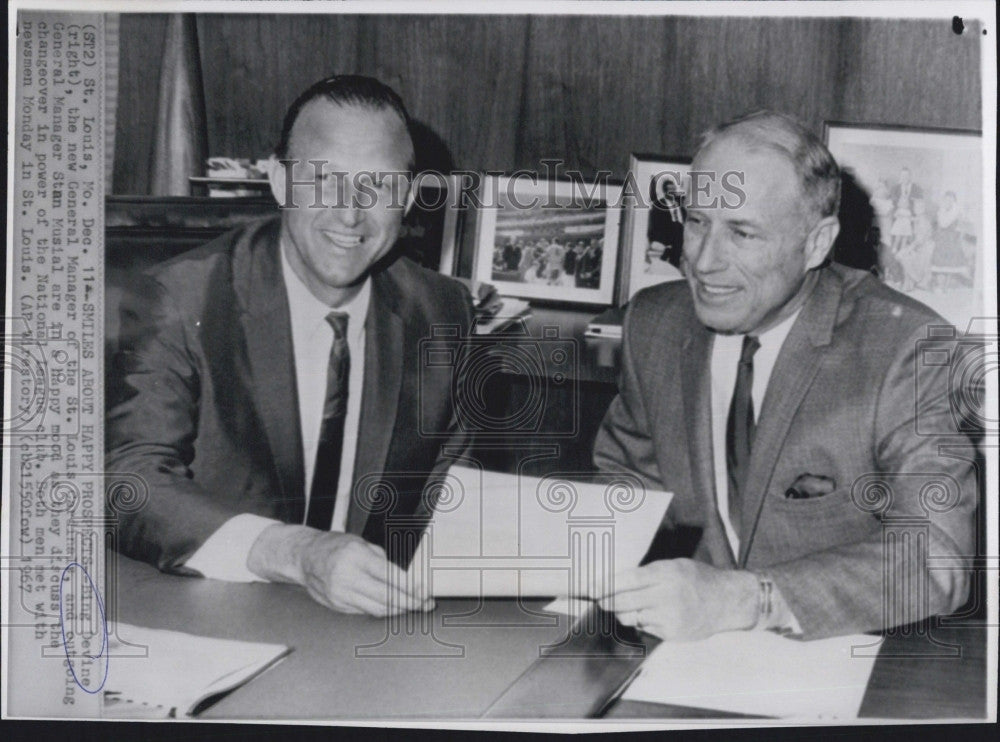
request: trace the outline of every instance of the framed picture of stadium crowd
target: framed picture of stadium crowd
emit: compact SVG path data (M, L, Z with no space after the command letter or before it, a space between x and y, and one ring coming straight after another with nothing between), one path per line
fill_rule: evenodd
M475 279L494 285L501 295L573 304L610 305L614 299L619 236L621 184L607 180L587 182L580 179L546 180L523 173L524 177L487 175L483 178L479 192L479 226L475 245L474 273Z
M825 140L836 161L863 192L862 203L867 199L870 242L877 245L877 272L885 283L931 307L959 329L967 327L971 318L984 314L983 279L983 228L982 137L980 132L827 122L824 128Z

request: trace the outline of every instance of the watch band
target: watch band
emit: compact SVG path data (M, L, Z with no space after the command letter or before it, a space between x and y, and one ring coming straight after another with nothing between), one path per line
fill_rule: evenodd
M759 578L758 582L759 586L758 599L758 616L757 627L769 628L774 614L774 585L773 581L767 578Z

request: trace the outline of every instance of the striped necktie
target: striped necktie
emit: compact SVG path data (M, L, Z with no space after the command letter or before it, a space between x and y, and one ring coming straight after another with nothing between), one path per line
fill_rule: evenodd
M322 530L330 530L340 472L348 391L348 382L350 367L350 356L347 341L348 314L334 311L328 314L326 319L333 329L334 336L327 368L327 387L306 521L306 525Z
M727 420L726 441L726 458L728 474L728 507L730 523L739 537L740 530L745 482L748 470L755 427L755 421L752 395L753 377L753 356L760 347L759 339L752 336L745 336L738 365L736 382Z

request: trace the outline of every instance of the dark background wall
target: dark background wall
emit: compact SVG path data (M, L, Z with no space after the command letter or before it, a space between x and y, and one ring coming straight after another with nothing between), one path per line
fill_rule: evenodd
M795 114L819 133L824 120L972 129L981 128L979 27L970 24L962 35L954 34L950 22L867 19L491 16L203 15L197 19L211 156L266 157L277 138L284 110L301 88L330 73L355 72L377 76L400 92L414 117L426 125L443 146L429 164L467 169L536 169L543 158L558 157L584 173L606 168L623 176L630 151L690 155L697 134L712 124L754 107L768 106ZM165 15L122 14L120 71L114 193L147 194L156 96L166 25Z

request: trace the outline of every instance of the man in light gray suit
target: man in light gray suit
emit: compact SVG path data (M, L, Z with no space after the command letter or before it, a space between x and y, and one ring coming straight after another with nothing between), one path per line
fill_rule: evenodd
M955 358L956 342L929 336L928 326L945 324L932 310L882 285L873 275L830 263L828 256L838 232L839 170L828 150L797 122L780 114L759 111L706 133L692 165L692 186L683 246L686 281L653 286L633 298L625 321L620 389L598 433L593 460L602 470L635 472L650 486L676 493L657 540L669 544L671 555L619 575L601 606L615 611L621 621L665 638L696 638L727 630L775 629L811 638L881 629L958 609L968 596L969 576L961 567L928 570L926 555L946 560L972 555L976 504L975 446L954 411L947 360ZM911 549L896 548L886 532L910 527ZM926 363L929 349L944 363Z

